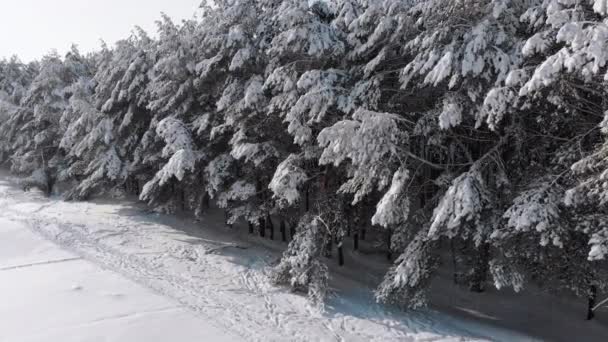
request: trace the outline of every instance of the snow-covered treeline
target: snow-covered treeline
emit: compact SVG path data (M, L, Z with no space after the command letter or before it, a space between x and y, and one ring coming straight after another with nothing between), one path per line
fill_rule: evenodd
M312 301L322 304L330 274L327 257L335 248L340 256L346 239L377 238L376 248L388 252L395 262L376 292L377 300L416 308L425 304L425 294L447 251L460 270L454 279L481 293L487 284L519 291L531 282L551 291L569 291L594 306L595 297L607 290L608 222L608 84L608 0L216 0L213 6L203 5L201 17L177 25L165 16L158 23L158 39L139 30L112 48L103 46L99 52L84 57L75 48L64 57L50 54L39 61L24 65L16 58L0 61L0 160L30 184L51 193L56 182L69 185L65 199L80 200L118 189L134 192L152 207L165 212L188 211L202 217L211 200L227 210L227 222L248 221L251 232L274 236L275 226L290 243L273 276L276 282L307 290Z

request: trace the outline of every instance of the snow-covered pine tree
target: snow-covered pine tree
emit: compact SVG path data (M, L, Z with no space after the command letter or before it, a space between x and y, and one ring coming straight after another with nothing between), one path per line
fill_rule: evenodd
M70 197L84 199L98 191L107 191L123 184L132 173L136 178L140 175L128 169L128 160L135 157L135 151L150 120L146 107L148 100L146 85L148 81L149 55L152 41L143 30L137 28L136 32L129 38L118 42L112 51L104 46L97 59L97 66L93 81L95 85L92 110L100 111L102 115L96 115L95 129L88 132L82 140L86 142L80 153L89 157L81 161L84 171L81 175L79 184Z
M524 105L541 107L537 119L545 128L538 131L550 137L562 138L562 145L554 149L559 168L553 168L557 174L551 184L555 187L571 188L562 195L566 210L561 211L568 220L567 231L571 240L562 244L572 263L578 263L570 272L579 276L564 276L567 286L578 295L589 298L590 306L588 318L592 318L591 304L595 298L598 288L605 287L605 274L601 263L605 255L602 250L606 240L602 237L607 218L603 201L606 191L602 178L605 168L603 157L604 145L602 136L604 125L601 120L606 110L605 96L606 52L607 28L604 20L607 14L607 2L602 0L565 2L550 0L529 8L521 19L536 32L525 42L522 50L529 66L514 78L521 79L516 84L520 100ZM571 265L561 260L549 263L549 267L556 264ZM576 252L586 251L588 262L580 260L584 256ZM581 281L570 283L574 278ZM585 248L588 243L592 249Z
M33 62L28 65L23 64L17 57L13 57L9 60L0 60L0 114L1 118L0 125L0 164L7 162L13 154L15 146L13 144L20 122L15 120L16 116L19 115L21 110L20 105L22 98L39 71L38 63Z
M16 173L29 176L25 182L29 185L39 187L50 195L60 173L67 168L64 162L59 146L62 134L61 118L71 96L70 86L88 72L86 62L74 46L64 59L53 53L44 57L41 63L40 70L23 96L20 110L13 116L8 124L19 129L13 132L15 150L12 157L12 170Z
M153 49L156 61L150 73L150 81L147 85L150 101L147 107L153 117L136 152L136 157L130 168L147 172L155 172L154 176L143 187L140 198L163 212L173 212L178 209L184 210L198 207L203 189L195 187L201 172L197 165L204 153L197 149L190 125L203 113L197 101L198 90L194 86L196 77L195 66L197 58L197 44L199 29L194 21L186 21L179 25L174 24L168 16L164 15L162 21L158 21L159 38Z
M323 260L323 255L325 243L329 235L327 223L322 218L311 213L307 213L301 218L297 228L297 232L294 238L290 243L279 264L275 267L272 277L273 281L278 284L290 284L294 290L302 290L307 292L312 305L318 309L322 310L324 306L324 301L327 295L329 278L329 271Z

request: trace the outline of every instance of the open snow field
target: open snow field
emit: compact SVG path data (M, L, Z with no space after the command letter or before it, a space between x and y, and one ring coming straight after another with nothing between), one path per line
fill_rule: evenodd
M168 216L158 216L129 201L77 203L45 198L37 192L26 193L13 185L8 177L0 175L0 318L0 341L339 341L530 341L535 339L506 328L493 318L477 320L431 310L403 312L374 303L369 287L347 279L340 279L335 285L335 294L329 301L326 313L320 314L310 310L303 296L271 285L266 278L267 267L276 261L277 254L227 231L212 219L198 224ZM595 323L589 328L589 340L596 340L606 329Z
M0 341L125 341L241 341L242 339L221 328L216 327L213 322L202 319L174 301L155 294L150 290L64 250L34 234L22 224L0 217Z

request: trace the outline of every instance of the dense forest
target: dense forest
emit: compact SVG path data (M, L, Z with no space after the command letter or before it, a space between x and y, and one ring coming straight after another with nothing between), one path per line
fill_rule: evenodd
M66 200L83 200L119 191L135 194L155 210L168 213L187 212L202 218L212 202L225 209L227 224L245 223L253 234L289 242L272 275L274 282L307 291L312 302L321 305L328 292L329 262L341 262L345 241L355 248L366 239L394 263L375 292L378 301L413 308L424 306L429 285L446 259L459 267L453 279L478 293L491 286L521 291L528 283L554 293L570 293L589 303L589 320L608 289L608 117L608 0L218 0L201 6L200 16L177 24L162 15L155 38L137 28L130 37L85 56L74 47L65 57L52 52L37 62L23 63L16 57L0 61L0 162L24 179L25 187L36 186L52 196L60 183Z

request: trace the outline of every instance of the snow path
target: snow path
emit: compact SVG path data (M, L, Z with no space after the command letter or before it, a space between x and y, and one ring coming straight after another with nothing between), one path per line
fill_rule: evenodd
M217 328L178 304L112 272L103 269L66 251L34 234L23 224L0 217L0 304L0 341L27 341L32 342L55 341L92 341L125 342L137 341L160 342L171 340L189 342L208 340L229 342L242 340L229 331Z
M338 295L331 300L326 314L321 315L309 311L305 298L269 284L266 275L268 266L275 261L276 257L255 246L245 246L230 240L230 236L214 229L205 229L193 234L184 233L193 227L171 227L184 222L177 220L171 224L163 222L171 219L147 213L129 203L78 203L64 202L58 199L46 199L36 193L25 193L11 185L7 178L0 178L0 217L25 223L31 230L77 255L144 285L194 311L223 330L232 332L249 341L464 341L479 339L511 341L515 339L522 341L530 339L505 330L483 325L472 325L433 311L416 312L405 315L372 303L371 295L353 287L351 296Z

